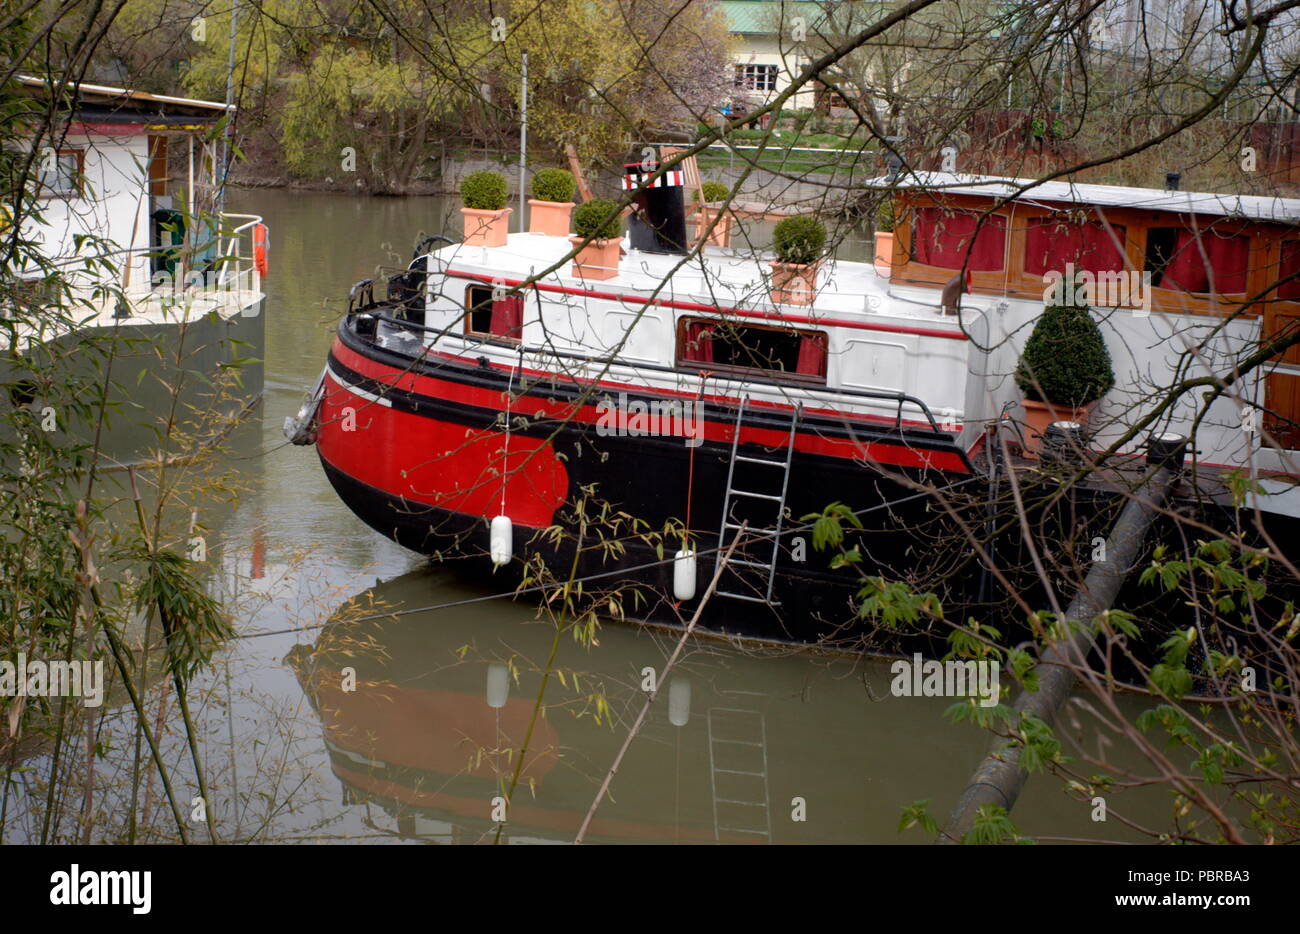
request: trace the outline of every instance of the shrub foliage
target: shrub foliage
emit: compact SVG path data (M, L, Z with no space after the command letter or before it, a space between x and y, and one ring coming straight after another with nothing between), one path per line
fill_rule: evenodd
M1052 305L1045 308L1027 341L1015 374L1017 384L1028 399L1078 407L1098 400L1113 388L1115 380L1110 355L1098 326L1093 320L1087 306Z
M535 173L531 182L531 190L534 198L541 201L561 203L572 202L576 191L576 182L572 173L564 169L556 168L546 168Z
M804 265L813 263L822 257L826 241L826 229L822 223L810 216L795 216L784 219L777 224L774 233L773 247L781 262Z
M621 232L621 219L617 212L617 202L605 199L594 199L576 207L574 214L574 229L577 236L585 239L590 238L596 240L610 239L619 236Z
M508 195L506 179L501 174L488 170L481 170L466 175L461 183L460 190L465 207L480 210L499 210L505 207Z

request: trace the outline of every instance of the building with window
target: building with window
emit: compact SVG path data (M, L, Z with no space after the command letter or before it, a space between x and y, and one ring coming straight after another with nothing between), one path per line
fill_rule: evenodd
M809 61L803 38L813 34L815 25L824 14L820 5L810 0L724 0L721 4L726 15L732 42L735 92L732 103L749 109L762 106L787 87ZM792 97L783 109L811 109L815 102L815 90L811 83Z

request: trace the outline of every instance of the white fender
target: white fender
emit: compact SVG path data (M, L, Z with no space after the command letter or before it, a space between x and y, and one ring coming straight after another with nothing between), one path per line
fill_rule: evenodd
M675 599L682 601L693 599L696 593L697 585L697 564L695 551L686 549L682 549L677 551L674 557L673 574L673 591Z
M493 565L500 567L508 564L512 558L512 520L506 515L502 514L493 518L490 525L490 554Z

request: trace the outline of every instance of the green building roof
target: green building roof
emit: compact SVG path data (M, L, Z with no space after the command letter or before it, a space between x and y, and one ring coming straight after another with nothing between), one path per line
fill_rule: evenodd
M821 5L811 0L722 0L721 4L727 17L729 31L733 34L756 35L776 35L789 27L794 18L800 16L805 18L807 28L811 29L826 15Z

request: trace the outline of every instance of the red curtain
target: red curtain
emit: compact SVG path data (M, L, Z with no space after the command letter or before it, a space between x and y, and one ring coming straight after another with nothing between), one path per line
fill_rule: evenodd
M1166 267L1161 286L1172 287L1195 293L1237 294L1246 292L1250 237L1242 235L1221 236L1211 231L1202 231L1198 234L1189 230L1179 231L1174 257Z
M522 338L523 296L519 295L512 295L493 301L492 306L490 333L495 336L502 336L517 339Z
M796 372L802 374L825 376L826 372L827 350L826 335L818 334L804 336L801 340Z
M1042 274L1053 270L1065 273L1067 263L1072 263L1076 270L1097 273L1122 271L1127 268L1123 248L1126 231L1123 226L1114 225L1106 226L1099 222L1075 223L1044 217L1031 219L1027 225L1026 240L1025 271L1031 274Z
M714 359L712 342L713 338L712 328L707 322L699 321L691 321L686 324L684 345L682 355L682 359L686 361L711 363Z
M1300 240L1286 240L1281 245L1281 261L1279 273L1279 278L1283 278L1300 273ZM1278 287L1278 298L1292 300L1300 299L1300 276Z
M1003 269L1006 239L1006 219L1000 215L986 216L980 224L981 213L969 211L953 211L946 209L930 207L915 210L913 226L913 249L916 262L947 269L962 269L964 262L971 271L994 271Z

